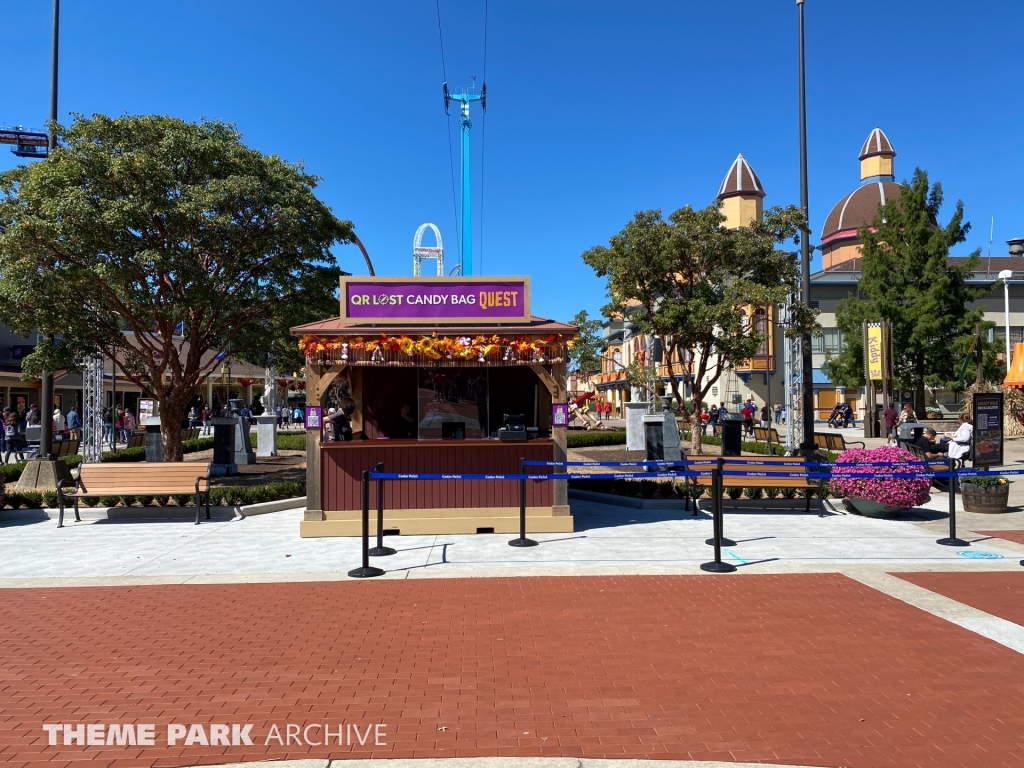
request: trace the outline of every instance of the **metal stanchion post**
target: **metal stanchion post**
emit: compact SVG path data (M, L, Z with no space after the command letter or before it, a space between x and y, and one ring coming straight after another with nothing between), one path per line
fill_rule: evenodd
M519 547L528 547L537 546L538 542L534 540L526 538L526 479L522 477L519 481L520 526L520 535L518 539L513 539L508 542L510 546ZM519 475L525 475L524 464L525 459L521 458L519 465Z
M947 546L969 546L969 542L959 539L956 534L955 507L955 502L957 481L955 465L956 461L954 458L949 458L948 463L949 471L950 475L949 480L949 526L950 530L949 537L940 539L936 543Z
M362 509L362 566L348 572L348 576L355 578L363 578L383 575L386 571L369 565L369 480L370 474L369 470L364 470L361 475Z
M711 545L716 545L716 539L718 544L722 546L736 546L736 542L728 538L724 537L724 512L723 505L724 485L723 477L724 465L724 459L719 458L717 463L718 481L719 488L716 496L715 507L718 511L718 528L715 538L706 540L706 544Z
M721 512L722 481L721 468L722 464L720 461L717 466L712 469L712 483L711 487L713 498L713 507L712 514L713 520L714 538L709 541L714 543L714 561L706 563L700 565L701 570L716 573L722 573L736 571L735 566L721 562Z
M368 551L369 556L386 556L395 554L396 550L392 548L384 546L383 542L384 506L384 488L385 480L379 477L376 482L377 506L377 545ZM382 461L374 468L374 472L384 472L384 465Z

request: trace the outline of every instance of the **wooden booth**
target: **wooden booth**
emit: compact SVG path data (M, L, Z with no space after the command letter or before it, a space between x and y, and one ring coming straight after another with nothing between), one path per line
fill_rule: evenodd
M291 329L306 356L307 430L307 510L300 528L302 537L355 536L361 533L360 473L382 463L387 473L517 473L520 460L565 460L566 427L552 425L552 404L566 403L566 353L578 331L577 327L529 315L529 278L341 278L341 316ZM473 480L388 480L385 484L385 531L400 534L517 533L519 523L519 485L517 481ZM572 532L565 481L528 481L527 486L527 527L529 532ZM356 403L351 419L352 440L335 439L328 412L348 397ZM527 440L508 440L507 423L518 419L526 428ZM371 535L376 533L376 515L371 515ZM371 487L371 507L375 508L375 489Z

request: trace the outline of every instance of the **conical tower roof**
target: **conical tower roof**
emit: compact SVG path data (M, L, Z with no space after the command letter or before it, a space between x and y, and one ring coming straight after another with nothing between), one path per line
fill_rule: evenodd
M884 132L876 126L871 132L862 147L858 159L863 160L868 157L877 156L895 157L896 153Z
M722 183L718 195L719 200L734 196L753 196L763 198L766 194L757 175L741 153L739 154L731 166Z

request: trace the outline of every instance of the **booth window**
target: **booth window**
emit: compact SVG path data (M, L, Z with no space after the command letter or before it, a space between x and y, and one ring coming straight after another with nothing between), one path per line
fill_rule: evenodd
M488 368L418 368L418 438L423 439L480 439L490 436L488 413L489 373Z

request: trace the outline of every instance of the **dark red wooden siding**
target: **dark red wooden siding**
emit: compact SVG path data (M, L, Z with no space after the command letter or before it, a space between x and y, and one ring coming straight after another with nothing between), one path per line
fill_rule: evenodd
M362 471L371 469L379 462L384 462L386 472L414 473L518 473L519 459L548 460L553 459L553 442L540 440L518 443L454 441L428 444L380 441L327 445L322 447L321 470L323 511L345 511L361 509L360 480ZM388 480L386 484L386 509L411 509L489 507L519 507L518 481L454 480ZM527 481L527 506L541 507L553 505L553 484L549 481ZM531 471L548 472L551 468L534 467ZM375 506L375 491L371 488L371 506Z

